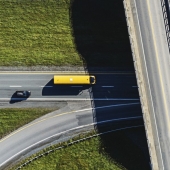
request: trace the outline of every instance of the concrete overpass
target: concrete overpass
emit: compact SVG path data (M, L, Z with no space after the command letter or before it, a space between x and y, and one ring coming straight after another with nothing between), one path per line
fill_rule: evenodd
M147 0L124 0L124 5L126 13L129 34L135 69L139 90L140 98L145 125L146 132L148 141L149 150L151 158L151 165L152 169L157 170L170 170L170 160L169 162L170 154L170 89L170 58L166 32L165 21L163 10L164 0L153 0L155 1Z

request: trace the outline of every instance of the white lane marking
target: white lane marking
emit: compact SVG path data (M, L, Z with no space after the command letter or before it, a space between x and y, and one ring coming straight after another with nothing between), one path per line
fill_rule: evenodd
M98 122L95 124L100 124L110 122L122 120L129 120L134 119L143 118L143 116L136 116L136 117L122 118L118 119L114 119L103 121Z
M79 75L90 75L86 72L82 71L77 72L69 71L60 72L56 71L55 72L51 71L45 71L47 72L41 71L43 72L33 71L10 71L12 72L6 71L2 71L1 70L0 75L7 74L7 75L16 74L21 75L19 74L25 75L23 74L34 75L66 75L64 74L68 75L72 74ZM126 75L135 75L135 73L130 71L129 73L125 72L116 72L110 71L112 72L93 72L90 74L111 74L120 75L118 74L123 75L123 74Z
M113 87L115 86L101 86L105 88L106 87L106 88L109 87Z
M118 104L114 105L104 106L93 108L91 109L99 109L111 107L115 107L122 106L133 105L140 104L140 102L136 103L132 103L122 104Z
M30 149L35 146L45 141L51 139L49 138L53 138L59 135L61 135L70 131L76 130L90 126L91 126L95 125L101 122L96 123L95 121L95 123L91 123L91 124L84 125L69 129L59 133L52 135L51 136L37 142L31 145L24 149L12 156L2 163L0 164L0 168L1 167L7 163L9 161L14 158L21 153L29 149ZM119 128L122 129L126 129L124 128ZM131 118L128 119L131 120ZM106 121L104 122L107 122L107 119ZM110 120L108 120L108 121L112 121ZM128 128L130 127L125 127Z
M82 86L70 86L73 87L84 87Z
M46 87L44 88L48 87L46 88L50 87L54 87L52 86L39 86L42 87Z
M107 98L109 99L103 98L93 98L95 99L91 98L28 98L27 101L80 101L78 100L83 101L91 101L95 100L98 101L102 100L101 101L105 100L116 101L139 101L140 99L138 98L134 99L133 97L132 99L128 98L126 99L125 97L124 99L118 98ZM0 101L4 101L15 100L22 100L25 98L0 98Z
M137 88L139 86L132 86L134 89L134 87Z
M133 105L140 104L139 101L138 103L134 103L122 104L111 105L98 107L89 108L85 109L77 110L69 112L61 113L61 114L46 118L39 121L31 124L31 123L24 127L20 129L13 132L7 136L1 139L0 138L0 143L4 141L17 133L31 126L36 125L37 125L37 124L50 119L52 118L61 116L73 113L87 111L97 109L99 109L111 107L116 107L120 106Z
M23 87L21 86L9 86L12 87Z
M84 109L75 111L73 112L81 112L90 110L95 109L99 109L113 107L124 106L129 105L133 105L140 104L139 101L138 103L134 103L122 104L112 105L104 106L93 108Z

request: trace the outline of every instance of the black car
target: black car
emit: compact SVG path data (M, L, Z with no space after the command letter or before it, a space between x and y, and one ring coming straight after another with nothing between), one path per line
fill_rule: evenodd
M16 91L16 95L19 97L23 97L27 98L31 95L31 91Z

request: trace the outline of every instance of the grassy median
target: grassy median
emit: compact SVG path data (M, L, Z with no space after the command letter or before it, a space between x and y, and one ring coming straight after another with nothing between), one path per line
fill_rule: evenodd
M10 108L6 109L6 108L4 109L0 109L0 138L1 138L13 131L26 124L52 111L54 111L54 109L35 108L18 108Z
M64 66L68 65L75 66L80 66L84 65L89 66L98 66L133 67L132 57L130 47L124 11L122 0L109 0L105 1L97 0L89 1L91 0L82 1L84 0L0 0L0 66L33 66L37 65L54 66Z

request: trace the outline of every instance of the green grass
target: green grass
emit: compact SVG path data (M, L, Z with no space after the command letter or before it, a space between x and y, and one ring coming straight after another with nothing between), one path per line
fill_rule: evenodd
M6 135L22 126L34 120L35 119L40 117L54 110L54 109L35 108L25 108L21 109L15 108L11 108L9 109L0 109L0 138L1 138Z
M38 155L43 153L48 150L53 148L53 149L60 146L64 146L64 148L60 149L45 155L35 160L20 169L27 170L84 170L123 170L127 169L132 170L144 170L142 169L148 170L148 167L139 148L132 143L124 134L123 132L116 132L114 133L109 133L109 134L91 138L71 145L67 145L70 141L63 143L58 144L47 149L45 149L39 153L32 156L11 169L12 170L16 169L22 164ZM85 135L81 135L78 137L72 139L71 142L75 140L80 139L84 137L90 136L94 134L93 132Z
M84 0L0 0L0 66L31 66L40 65L67 66L65 65L80 66L84 65L89 66L96 66L133 67L131 52L129 42L123 4L121 0L109 0L105 1L97 0L89 1L91 0L82 1Z
M40 170L96 170L120 170L122 169L120 165L113 161L108 158L107 155L100 153L100 139L99 137L95 137L90 139L68 146L67 142L60 144L56 146L61 146L65 145L65 148L52 152L48 155L40 158L36 160L21 169L28 170L35 170L33 169ZM11 169L15 170L17 166ZM81 135L80 138L84 137L84 135Z
M39 0L32 1L30 0L16 1L18 0L0 0L0 52L0 65L7 65L5 66L14 65L24 65L28 66L37 65L68 65L66 64L77 65L82 63L77 52L75 46L72 35L69 16L69 0L64 1L60 0L57 2L54 0L43 1Z

